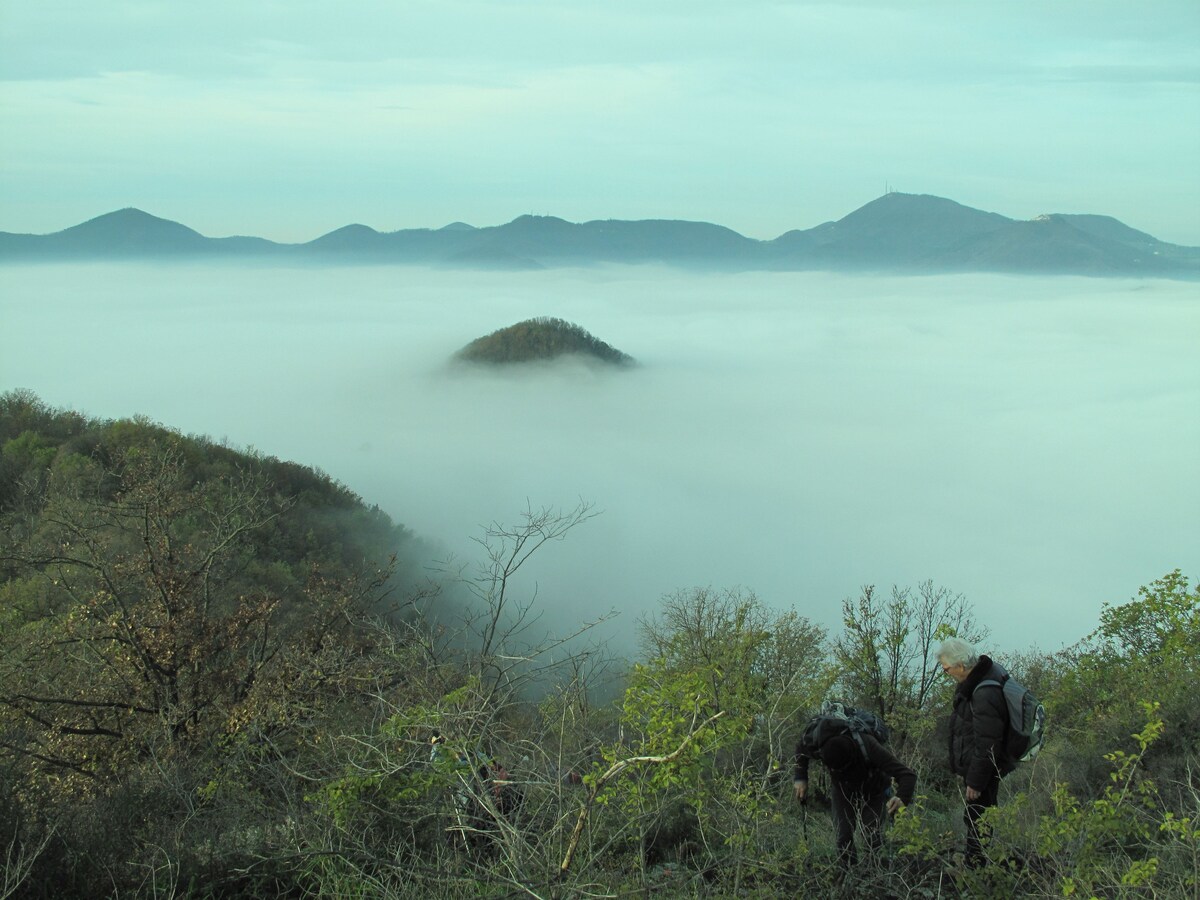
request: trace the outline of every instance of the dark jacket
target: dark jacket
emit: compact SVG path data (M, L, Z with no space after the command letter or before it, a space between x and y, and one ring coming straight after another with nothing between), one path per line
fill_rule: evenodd
M1008 710L1001 688L995 685L978 687L981 681L990 679L1002 682L1007 675L1005 669L985 655L981 655L977 664L957 687L953 700L953 711L950 724L949 747L950 768L957 775L963 777L967 786L983 791L993 779L1002 777L1015 769L1015 762L1005 753L1005 740L1008 727Z
M869 735L863 734L862 738L865 755L859 754L854 764L840 772L829 771L831 781L842 789L845 795L867 797L885 792L894 778L898 797L906 806L912 803L917 777L914 771L899 761L888 748ZM810 758L799 743L796 749L794 781L807 781Z

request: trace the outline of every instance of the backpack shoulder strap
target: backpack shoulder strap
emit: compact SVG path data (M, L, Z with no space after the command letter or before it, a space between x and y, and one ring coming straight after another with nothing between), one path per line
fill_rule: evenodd
M972 690L972 694L980 688L984 686L995 686L999 688L1003 691L1004 685L1010 678L1008 673L1004 673L1000 679L992 678L988 678L980 681Z
M857 745L863 757L864 762L869 763L870 761L867 749L861 732L856 729L849 729L849 731Z

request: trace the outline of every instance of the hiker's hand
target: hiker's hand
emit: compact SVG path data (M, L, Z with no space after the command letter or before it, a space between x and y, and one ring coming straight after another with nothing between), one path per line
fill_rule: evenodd
M796 800L803 803L806 799L807 781L798 781L794 783L794 794Z
M966 799L969 801L976 801L981 795L981 791L972 787L968 786L966 788Z
M887 803L886 810L889 815L894 815L898 809L904 805L898 796L892 796Z

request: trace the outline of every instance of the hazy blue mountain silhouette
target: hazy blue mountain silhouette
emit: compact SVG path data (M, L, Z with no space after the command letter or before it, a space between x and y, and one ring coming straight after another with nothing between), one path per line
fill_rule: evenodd
M1053 272L1063 270L1091 274L1120 274L1155 268L1155 257L1144 248L1080 229L1062 216L1053 215L1027 221L1011 221L1001 229L982 237L978 236L942 255L940 261L947 267L1022 272Z
M208 247L208 239L192 229L175 222L159 218L133 208L126 208L93 219L58 233L57 238L60 245L86 252L169 253L202 250Z
M0 258L40 257L61 258L179 257L201 255L254 255L281 249L280 245L255 237L209 238L182 224L154 216L134 208L127 208L96 217L83 223L49 235L12 235L0 232Z
M393 232L379 232L364 225L349 225L307 243L293 246L299 256L319 257L326 261L340 258L347 262L364 261L404 263L439 263L456 254L471 249L476 243L474 236L477 228L411 229Z
M1084 232L1100 238L1114 240L1129 244L1150 247L1161 243L1150 235L1132 228L1111 216L1077 214L1057 214L1050 217L1060 219Z
M507 249L529 256L547 257L573 261L600 258L607 261L638 262L697 260L716 258L736 259L755 252L759 243L724 227L707 223L670 220L623 221L619 220L592 221L576 225L554 217L523 216L509 223L489 230L491 240Z
M1102 275L1143 275L1192 278L1200 275L1200 248L1168 244L1106 215L1052 214L1025 221L968 207L946 198L890 192L834 222L787 232L770 241L755 240L712 223L671 220L598 220L575 224L553 216L523 215L501 226L477 227L458 221L441 228L380 232L362 224L349 225L302 244L281 244L254 237L208 238L181 224L131 208L110 213L56 233L44 235L0 233L0 260L227 257L256 258L286 257L294 261L404 263L458 267L525 269L604 263L658 263L690 268L918 272L953 271L989 271Z
M360 224L351 224L328 233L304 245L313 250L327 252L359 252L372 249L383 244L386 239L384 235L368 226Z
M942 253L967 240L987 235L1000 229L1013 221L997 214L976 210L946 199L932 196L890 193L873 201L835 222L829 222L809 230L788 232L773 242L783 259L798 257L825 264L841 263L856 266L888 266L926 261L932 254Z

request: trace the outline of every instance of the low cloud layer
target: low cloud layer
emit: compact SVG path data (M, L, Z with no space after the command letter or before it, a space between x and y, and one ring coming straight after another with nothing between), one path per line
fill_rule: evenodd
M927 578L966 595L1000 647L1054 649L1089 632L1103 603L1120 603L1171 568L1200 572L1195 448L1200 442L1200 378L1192 345L1200 323L1193 285L1170 282L964 276L880 278L801 273L698 276L638 267L514 275L387 268L300 269L178 266L0 268L0 306L5 332L0 388L30 387L48 403L106 417L144 414L165 424L319 467L410 528L469 561L482 524L516 521L526 505L571 508L582 498L603 512L536 556L521 590L537 589L548 627L561 628L614 607L622 635L665 594L688 586L742 587L836 629L842 600L867 583L912 585ZM469 340L520 320L542 315L564 318L639 360L633 370L606 371L572 364L497 372L449 369L446 359Z

